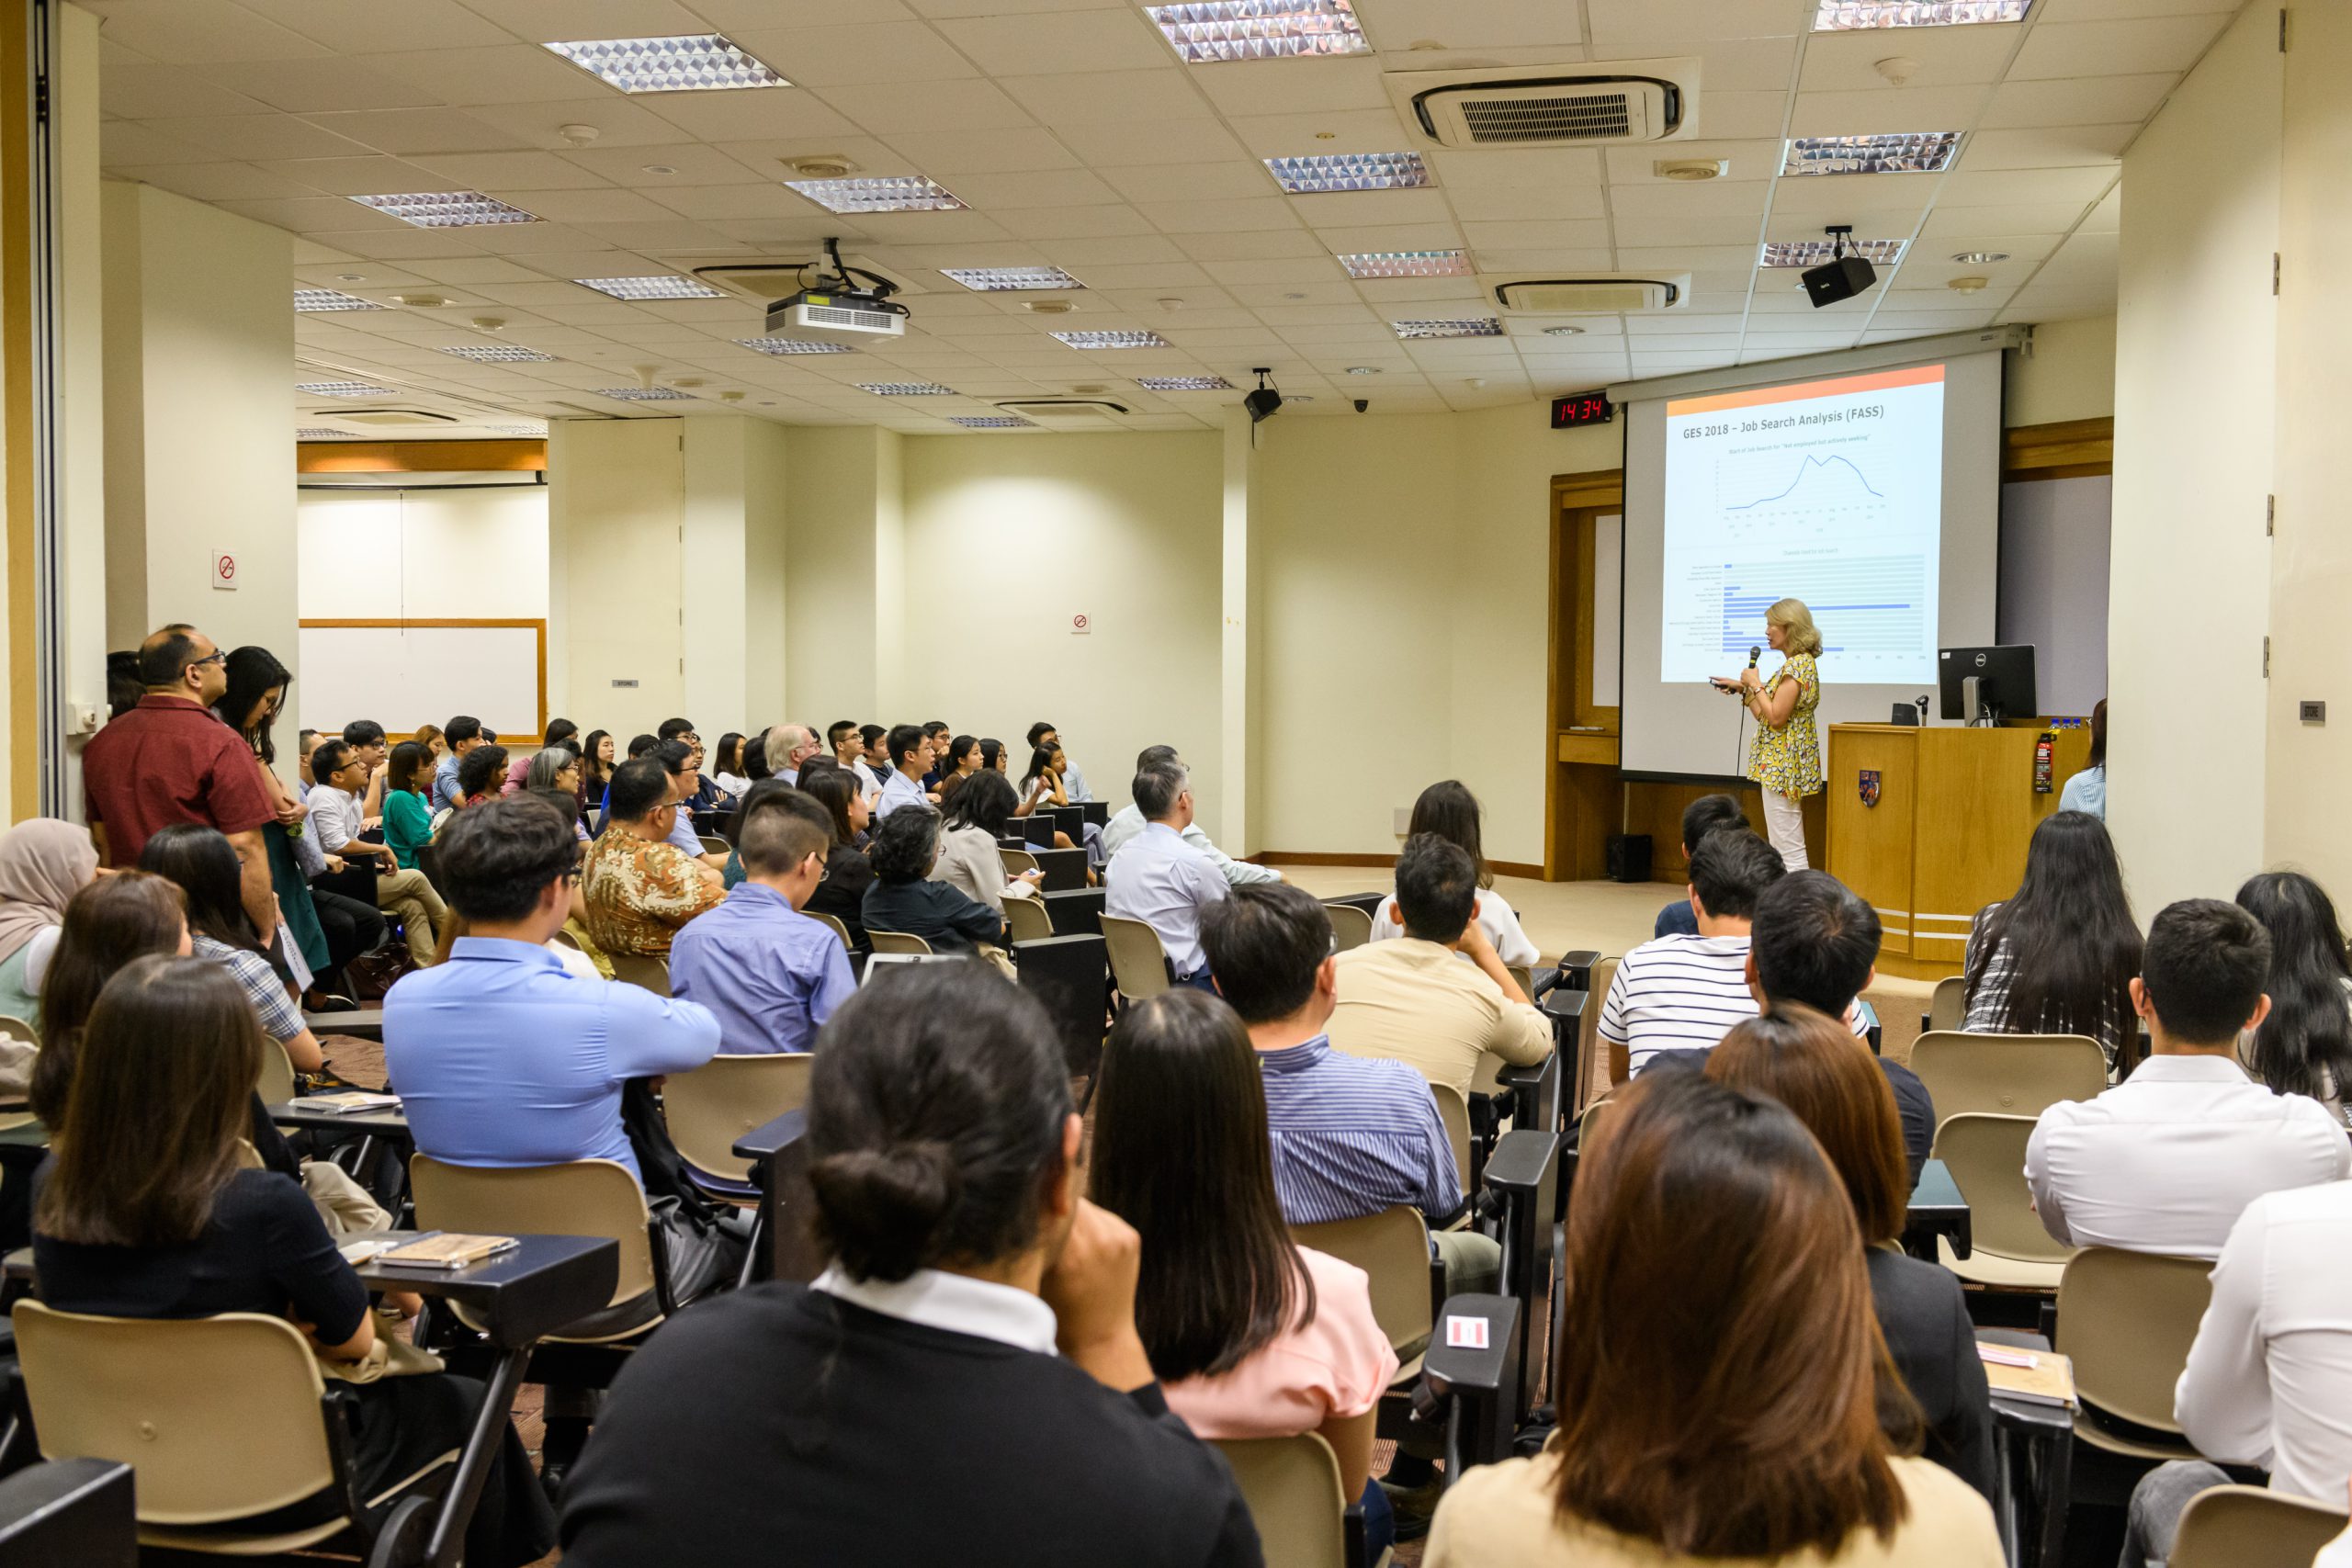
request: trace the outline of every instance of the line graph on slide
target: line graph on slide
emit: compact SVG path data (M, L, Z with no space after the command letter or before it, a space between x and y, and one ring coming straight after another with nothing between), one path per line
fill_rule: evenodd
M1827 457L1804 456L1790 480L1778 491L1746 502L1723 503L1725 512L1744 512L1788 499L1807 484L1808 478L1818 469L1842 468L1854 483L1873 499L1885 500L1883 493L1872 485L1863 469L1845 456L1834 454ZM1826 479L1814 486L1817 490L1827 489L1832 491L1828 499L1849 499L1842 485L1831 486ZM1724 468L1718 468L1718 482L1721 487L1725 478Z

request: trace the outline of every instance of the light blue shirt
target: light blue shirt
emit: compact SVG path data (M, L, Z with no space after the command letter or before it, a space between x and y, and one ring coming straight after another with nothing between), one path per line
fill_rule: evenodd
M718 1019L723 1051L729 1055L795 1054L809 1051L816 1031L855 989L845 950L830 928L794 910L785 894L749 880L737 885L723 903L689 922L675 937L669 962L673 996L704 1005Z
M1153 927L1180 979L1198 974L1207 965L1199 933L1201 909L1227 896L1227 886L1212 863L1165 822L1151 822L1119 852L1107 870L1105 913L1140 920Z
M2104 820L2106 794L2106 767L2103 763L2084 770L2070 777L2062 789L2059 806L2061 810L2084 812Z
M458 799L457 776L460 760L452 753L443 757L435 767L428 795L428 809L435 813L455 806Z
M911 778L902 771L895 770L884 778L874 815L876 820L887 818L896 810L910 806L927 806L929 801L919 779Z
M680 804L666 842L698 859L707 852L698 833L695 829L690 812L684 804Z
M1080 769L1066 756L1062 778L1064 792L1068 799L1073 804L1091 801L1095 798Z
M1196 822L1186 827L1181 835L1184 841L1207 857L1231 886L1280 882L1282 874L1276 869L1231 859L1218 849ZM1106 863L1144 829L1145 822L1139 808L1131 804L1111 817L1107 824L1099 830L1101 852Z
M720 1024L708 1009L694 1002L664 998L634 985L575 978L546 947L508 939L458 938L447 963L402 976L384 998L386 1065L420 1153L447 1163L473 1167L524 1168L590 1159L615 1160L643 1179L621 1120L622 1088L628 1079L683 1072L706 1063L720 1047Z

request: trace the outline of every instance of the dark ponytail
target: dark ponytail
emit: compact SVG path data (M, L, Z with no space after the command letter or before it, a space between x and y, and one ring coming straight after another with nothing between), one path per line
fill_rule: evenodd
M1038 1002L984 966L967 963L905 965L860 989L826 1024L816 1044L808 1110L815 1235L843 1269L856 1278L897 1281L923 1268L989 1263L1016 1256L1036 1241L1045 1184L1061 1167L1063 1126L1071 1111L1067 1073L1052 1025Z

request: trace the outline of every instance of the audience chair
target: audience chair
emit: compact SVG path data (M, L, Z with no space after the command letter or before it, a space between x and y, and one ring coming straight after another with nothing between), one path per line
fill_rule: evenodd
M264 1062L255 1085L256 1091L265 1105L278 1105L296 1099L297 1084L295 1071L283 1046L274 1040L265 1041Z
M38 1050L41 1043L38 1031L25 1020L10 1015L0 1015L0 1039Z
M1939 1121L1970 1112L2032 1118L2057 1101L2092 1100L2108 1086L2106 1057L2097 1042L2081 1035L1999 1035L1935 1031L1918 1037L1908 1064L1929 1091Z
M1359 906L1347 903L1326 903L1325 907L1334 932L1335 952L1343 952L1365 945L1372 942L1372 917Z
M2174 1417L2175 1390L2211 1294L2210 1262L2092 1247L2080 1250L2065 1265L2058 1290L2056 1348L2073 1359L2075 1387L2084 1405L2074 1427L2079 1440L2109 1453L2152 1461L2198 1458Z
M756 1202L759 1189L752 1181L751 1163L733 1155L734 1144L747 1134L805 1104L813 1055L806 1054L718 1055L701 1066L666 1077L662 1094L664 1122L696 1185L729 1201Z
M1476 1192L1475 1166L1480 1162L1475 1161L1468 1105L1463 1095L1451 1085L1432 1083L1430 1090L1453 1153L1461 1190L1466 1196Z
M2181 1517L2169 1562L2173 1568L2309 1568L2318 1552L2346 1529L2345 1512L2312 1500L2256 1486L2228 1484L2198 1494Z
M1264 1562L1286 1568L1380 1568L1369 1557L1361 1502L1343 1495L1338 1459L1323 1437L1312 1432L1291 1437L1216 1440L1212 1445L1224 1454L1256 1525ZM1379 1563L1388 1562L1393 1554L1385 1551Z
M1525 965L1507 965L1506 969L1522 994L1532 1001L1535 993L1535 984L1532 967Z
M1374 1314L1402 1363L1391 1390L1408 1389L1419 1378L1421 1358L1431 1337L1437 1295L1442 1291L1442 1270L1432 1259L1424 1216L1409 1206L1396 1206L1368 1216L1289 1227L1296 1244L1320 1251L1363 1269L1368 1276Z
M918 935L883 931L868 926L867 934L874 952L879 953L930 955L935 952L927 940Z
M845 950L851 950L854 947L845 924L836 917L826 913L803 910L804 914L824 925L836 936Z
M705 853L724 859L732 853L733 848L724 837L716 834L706 833L698 835Z
M1599 1022L1620 961L1616 957L1600 959L1592 964L1586 1005L1579 1020L1576 1046L1575 1081L1569 1108L1572 1114L1579 1115L1611 1088L1605 1045L1598 1034Z
M1099 918L1101 931L1106 942L1111 970L1120 994L1130 1004L1162 993L1170 988L1173 979L1166 955L1156 932L1144 921L1102 913Z
M1051 939L1055 934L1051 919L1042 903L1035 897L1008 897L1003 899L1003 908L1009 929L1009 940L1014 942Z
M1000 847L1000 856L1005 874L1008 879L1029 873L1040 870L1035 854L1025 849L1017 850Z
M0 1482L0 1562L39 1568L140 1568L132 1472L130 1465L94 1459L74 1459L29 1464Z
M1970 1211L1972 1256L1958 1259L1945 1237L1938 1236L1938 1259L1964 1281L1988 1286L2044 1292L2055 1291L2072 1250L2052 1239L2033 1209L2030 1190L2023 1175L2026 1147L2037 1121L2035 1117L1964 1112L1943 1119L1935 1135L1931 1156L1945 1162Z
M177 1320L132 1319L63 1313L27 1299L13 1308L22 1394L45 1459L109 1459L134 1467L139 1541L145 1546L248 1557L273 1556L331 1541L367 1553L378 1543L367 1511L445 1476L458 1457L454 1449L375 1498L360 1497L354 1476L345 1403L323 1381L304 1335L282 1318L250 1313ZM307 1501L317 1512L311 1523L262 1517ZM403 1501L387 1523L411 1511Z
M635 985L664 998L671 995L668 961L662 956L613 953L607 954L616 981Z
M1922 1033L1961 1031L1965 1013L1965 976L1952 976L1937 981L1928 1008L1922 1018Z
M409 1162L416 1221L424 1228L486 1235L568 1235L612 1237L618 1245L620 1256L615 1293L605 1308L548 1339L551 1343L606 1345L639 1335L676 1311L668 1276L668 1259L635 1175L614 1161L588 1160L538 1167L499 1168L450 1165L416 1153ZM452 1305L461 1322L466 1309ZM549 1381L533 1373L527 1381Z

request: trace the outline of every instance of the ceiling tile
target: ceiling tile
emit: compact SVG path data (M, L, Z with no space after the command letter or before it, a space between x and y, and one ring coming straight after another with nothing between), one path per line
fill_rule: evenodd
M2111 77L2007 82L1996 89L1981 124L1988 129L2106 124L2122 121L2145 122L2178 79L2173 73Z
M1108 169L1102 177L1126 199L1142 202L1207 201L1264 197L1269 188L1269 175L1261 162L1227 160Z
M99 74L100 107L107 114L135 118L220 117L263 113L270 107L231 88L219 80L215 72L154 64L131 64L103 68Z
M1029 114L997 85L982 79L942 82L868 85L826 89L823 96L838 111L868 131L886 138L897 132L940 132L1018 127L1031 124ZM702 96L769 96L774 95L720 94ZM811 132L776 131L742 134L800 134ZM692 122L681 116L680 122L695 130Z
M1964 130L1975 123L1989 89L1982 85L1958 86L1888 88L1862 91L1800 92L1789 119L1789 134L1792 136L1844 135L1883 132L1916 132Z
M139 3L135 0L97 0L84 7L100 15L107 39L160 63L195 64L324 57L329 52L324 47L230 0L168 0L165 4Z
M1726 245L1747 243L1756 239L1757 226L1753 220L1734 217L1699 218L1624 217L1615 220L1613 226L1618 244L1634 246Z
M1109 123L1133 124L1206 118L1215 113L1182 71L1171 65L1153 70L1019 76L1001 79L1001 85L1035 118L1058 131L1062 127Z
M2005 204L1948 209L1939 207L1929 211L1920 231L1925 238L1983 232L2036 234L2059 234L2071 230L2085 212L2084 203L2045 203L2041 204Z
M2042 23L2032 29L2009 73L2014 81L2159 72L2178 73L2189 70L2230 18L2225 12L2129 20Z
M1320 238L1303 228L1247 232L1230 231L1179 234L1176 243L1193 259L1211 264L1228 261L1308 257L1328 258L1331 254Z
M707 30L700 18L675 0L467 0L473 10L519 36L537 41L570 39L676 36Z
M1130 237L1058 237L1045 248L1054 263L1074 270L1095 265L1141 265L1181 262L1185 255L1173 240L1156 234L1140 234Z
M292 231L308 231L352 228L371 222L392 227L404 227L399 220L389 218L340 197L319 197L250 200L233 199L215 203L222 209Z
M390 154L408 156L429 153L469 153L519 149L528 145L522 139L456 109L395 109L313 115L307 123L323 132L332 131ZM269 154L279 157L325 156L350 152L348 146L326 152L294 151Z
M628 147L674 143L681 139L681 128L615 93L595 100L569 99L513 105L472 106L469 111L474 118L508 134L511 145L537 147L547 150L567 150L575 145L560 128L584 125L596 132L593 145L607 151Z
M109 170L121 166L147 166L181 164L210 164L223 161L219 152L183 137L153 130L154 121L104 120L99 127L99 152L102 165Z
M889 144L914 167L936 178L967 174L990 174L1078 168L1080 161L1047 130L1035 126L1005 129L951 132L894 132Z
M1694 136L1715 140L1780 139L1789 107L1786 94L1779 91L1703 91L1692 129Z
M1954 169L1960 172L2079 166L2120 161L2122 152L2142 129L2136 123L2030 130L1979 130L1969 136Z
M321 192L346 197L438 189L444 183L434 172L401 160L379 155L359 157L277 161L260 165L277 177L309 187L305 194Z
M156 186L196 200L210 202L227 199L268 199L318 195L318 187L244 163L193 163L186 164L108 167L108 176Z
M595 173L548 152L436 152L419 155L416 160L444 177L459 183L459 187L488 192L496 189L549 189L601 187L606 183Z
M569 224L662 221L678 214L694 218L733 215L687 211L667 203L659 204L638 192L605 187L593 189L502 190L500 199L507 200L549 221Z
M639 187L636 194L650 205L659 204L652 216L677 215L700 220L763 218L797 218L809 216L811 208L805 198L775 183L741 182L727 185L683 186L666 185Z
M1764 180L1719 180L1684 185L1657 179L1611 187L1608 198L1609 211L1619 216L1697 217L1733 215L1760 217L1775 183ZM1783 181L1779 188L1785 192L1793 182Z
M1952 174L1946 179L1937 199L1939 207L1950 208L2035 202L2094 202L2118 183L2121 170L2115 164L2078 168L2051 168Z
M1096 175L1083 168L990 174L968 174L959 176L954 188L967 204L987 210L1087 206L1117 203L1122 195Z
M744 164L719 149L693 141L612 147L600 144L560 152L560 158L601 180L633 187L675 187L737 183L753 176ZM667 175L646 173L648 164L674 170ZM785 172L771 164L768 173L779 180Z
M1382 108L1389 105L1378 62L1360 57L1326 57L1233 62L1193 68L1190 73L1217 109L1230 117Z
M1105 72L1164 67L1172 63L1171 51L1148 20L1132 9L1123 7L1051 15L1003 15L941 20L937 30L990 76L1072 72Z
M328 110L428 107L449 101L444 93L376 68L374 63L331 58L254 62L204 67L208 78L277 110L297 113Z
M1454 50L1485 50L1509 47L1579 46L1584 42L1576 7L1551 0L1487 0L1472 7L1453 0L1360 0L1356 8L1370 41L1379 50L1396 51L1431 41Z
M156 119L140 122L161 135L179 138L209 149L222 158L258 162L272 159L355 156L368 152L369 147L311 123L282 113L243 116ZM151 163L174 160L150 159Z
M1655 165L1661 162L1684 159L1716 160L1729 164L1721 178L1737 182L1775 177L1781 163L1784 143L1776 136L1768 139L1678 141L1667 143L1609 147L1601 151L1607 180L1611 188L1636 184L1675 185L1656 175Z
M919 21L875 22L861 20L854 25L786 28L763 28L733 35L734 42L803 88L887 83L969 78L980 73L930 26Z
M1812 34L1806 40L1800 87L1806 92L1879 92L1890 86L1876 66L1880 61L1897 58L1910 62L1911 73L1897 91L1911 95L1924 88L1987 84L1999 80L2011 55L2018 48L2018 29L2002 26L1978 25L1901 29L1899 34L1883 28Z
M512 43L502 46L387 53L368 57L368 63L438 93L444 100L461 106L564 101L595 94L600 85L596 78L562 58L535 45Z
M1610 243L1610 224L1598 220L1566 220L1562 221L1464 222L1461 230L1472 246L1512 248L1550 247L1571 248L1600 246Z
M1288 201L1278 196L1261 198L1202 202L1174 202L1138 204L1137 209L1156 227L1170 234L1227 232L1299 228L1299 221Z
M1148 234L1155 231L1152 222L1133 207L1122 204L1027 210L1001 210L990 214L1005 231L1024 239L1044 241L1066 238L1094 238Z
M1812 8L1782 0L1586 0L1590 37L1596 51L1638 44L1648 46L1657 39L1720 38L1773 38L1792 36L1804 28ZM1674 53L1673 50L1661 48L1660 53Z
M350 54L425 48L457 48L508 41L505 31L451 0L403 0L390 6L379 0L239 0L244 8L282 25L337 52Z
M1782 178L1775 183L1771 207L1775 217L1785 214L1823 216L1833 221L1842 220L1845 214L1918 214L1936 194L1939 183L1935 175L1924 174L1867 174L1845 175ZM1882 228L1890 219L1875 216L1872 220Z

